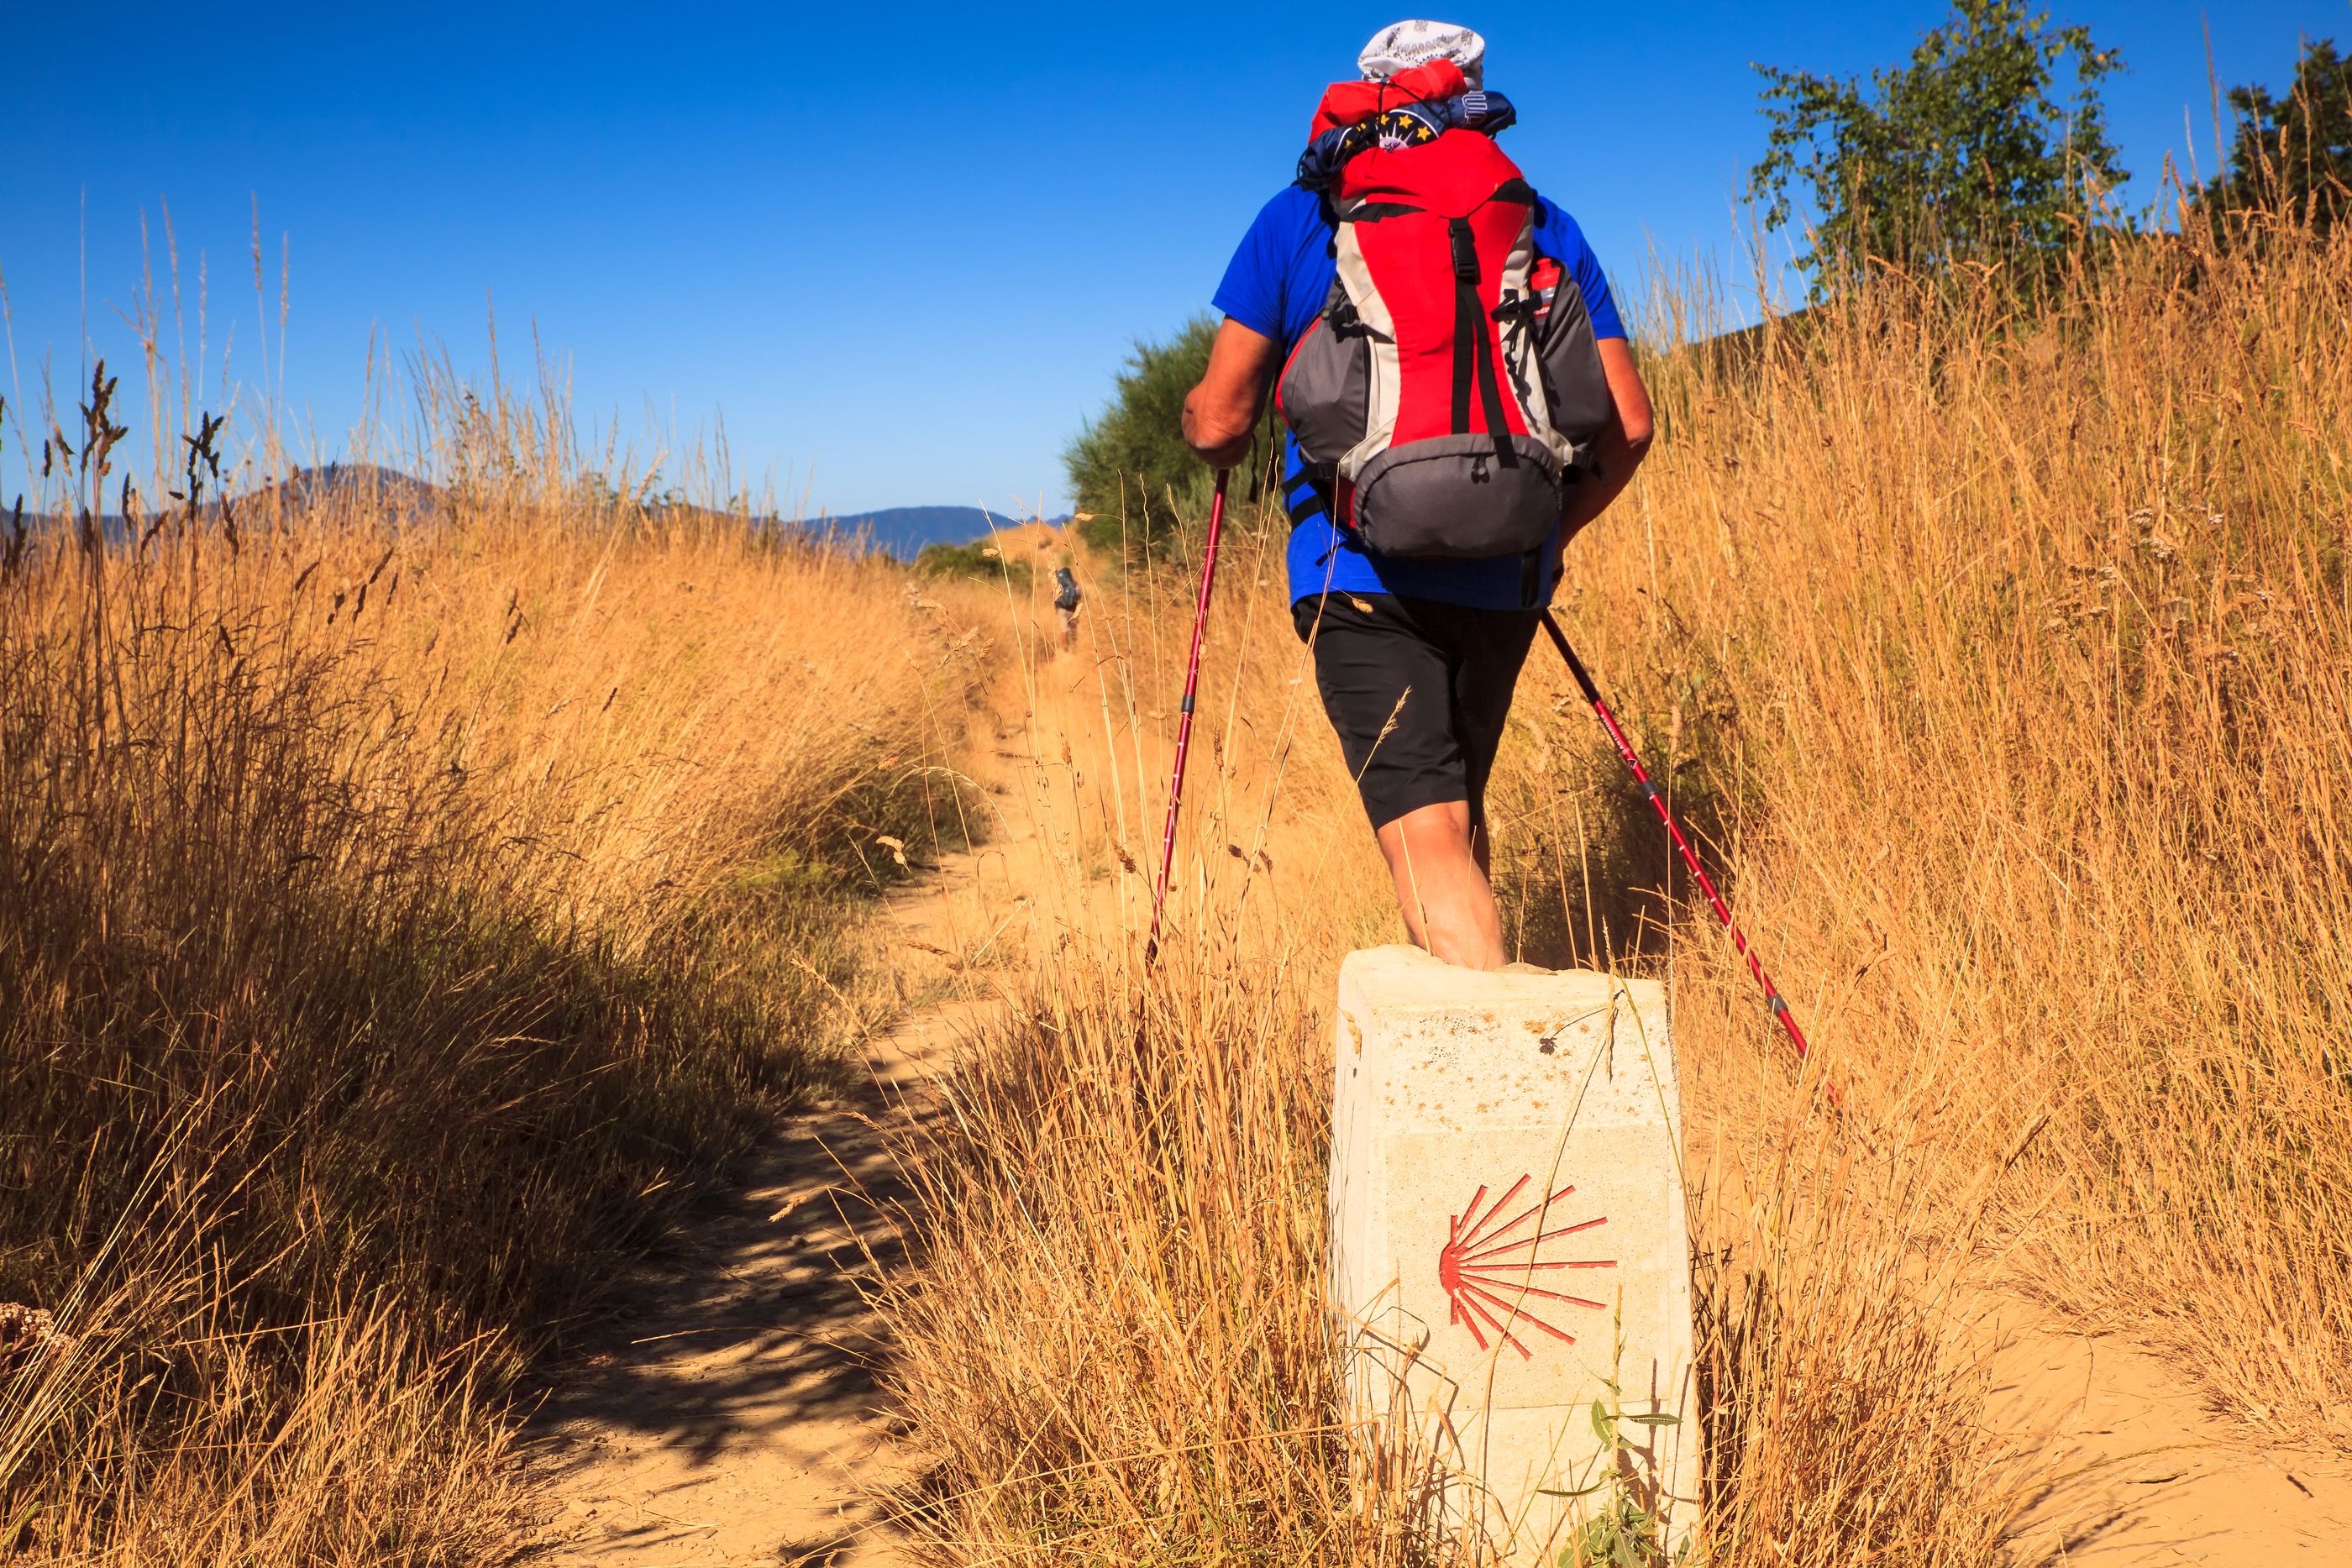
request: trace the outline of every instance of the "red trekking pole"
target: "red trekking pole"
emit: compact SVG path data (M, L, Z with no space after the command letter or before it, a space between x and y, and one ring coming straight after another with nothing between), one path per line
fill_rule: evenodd
M1181 704L1160 864L1144 959L1147 967L1155 958L1164 902L1171 873L1179 811L1193 719L1202 651L1223 516L1229 471L1218 470L1204 551L1203 568L1192 631L1184 694Z
M1808 1043L1798 1024L1672 815L1662 791L1653 783L1630 743L1549 610L1541 612L1541 623L1565 660L1586 701L1592 707L1696 881L1766 994L1768 1009L1783 1026L1801 1061L1807 1054Z

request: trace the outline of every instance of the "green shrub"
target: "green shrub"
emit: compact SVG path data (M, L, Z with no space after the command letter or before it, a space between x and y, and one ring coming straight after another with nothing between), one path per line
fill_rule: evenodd
M2099 83L2122 67L2116 50L2100 48L2084 26L2054 26L2023 0L1954 0L1950 17L1926 34L1906 64L1882 68L1864 82L1759 65L1770 131L1766 156L1750 172L1749 193L1763 202L1767 228L1800 225L1810 245L1797 265L1813 273L1815 298L1861 278L1872 259L1934 269L1959 261L2011 264L2025 277L2043 277L2105 217L2105 199L2127 178L2105 133Z
M1064 452L1082 538L1097 549L1139 560L1163 558L1184 525L1205 519L1213 488L1214 475L1185 444L1181 429L1183 400L1205 371L1219 325L1206 315L1194 317L1168 342L1138 341L1117 382L1112 400L1098 418L1087 423ZM1253 469L1274 453L1275 423L1270 409L1245 469Z
M997 546L982 539L964 544L934 543L922 547L914 561L915 569L923 575L943 577L975 577L994 580L1004 577L1015 587L1025 591L1032 583L1033 572L1029 561L1003 557Z

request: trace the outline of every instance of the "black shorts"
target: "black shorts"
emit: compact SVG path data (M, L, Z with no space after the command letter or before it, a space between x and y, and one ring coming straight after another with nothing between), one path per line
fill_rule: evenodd
M1538 611L1481 610L1416 598L1333 591L1296 601L1293 618L1299 636L1312 641L1318 689L1371 823L1376 829L1423 806L1461 800L1469 805L1473 824L1482 822L1484 792L1505 727L1517 679L1538 625Z

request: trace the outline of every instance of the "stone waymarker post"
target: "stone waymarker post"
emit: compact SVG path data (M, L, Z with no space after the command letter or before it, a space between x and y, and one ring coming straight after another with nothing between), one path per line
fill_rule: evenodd
M1411 946L1354 952L1340 971L1329 1205L1334 1303L1348 1364L1351 1418L1375 1421L1391 1453L1401 1444L1439 1468L1444 1524L1523 1563L1548 1562L1577 1519L1606 1509L1617 1486L1664 1518L1670 1542L1692 1531L1697 1521L1697 1427L1692 1364L1692 1316L1677 1092L1662 985L1590 973L1485 974L1450 967ZM1591 1415L1598 1399L1633 1449L1609 1462Z

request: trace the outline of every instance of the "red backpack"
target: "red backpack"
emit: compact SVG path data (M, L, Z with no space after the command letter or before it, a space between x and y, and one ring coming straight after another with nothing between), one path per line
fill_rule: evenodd
M1591 445L1614 411L1582 293L1557 261L1534 252L1535 192L1487 133L1452 128L1417 145L1370 147L1347 161L1330 194L1338 275L1322 311L1291 352L1276 384L1276 403L1336 520L1375 553L1404 559L1526 557L1528 602L1541 576L1538 556L1573 488L1591 470ZM1437 61L1382 83L1339 83L1318 110L1316 133L1370 118L1402 102L1441 99L1462 90L1459 70Z

